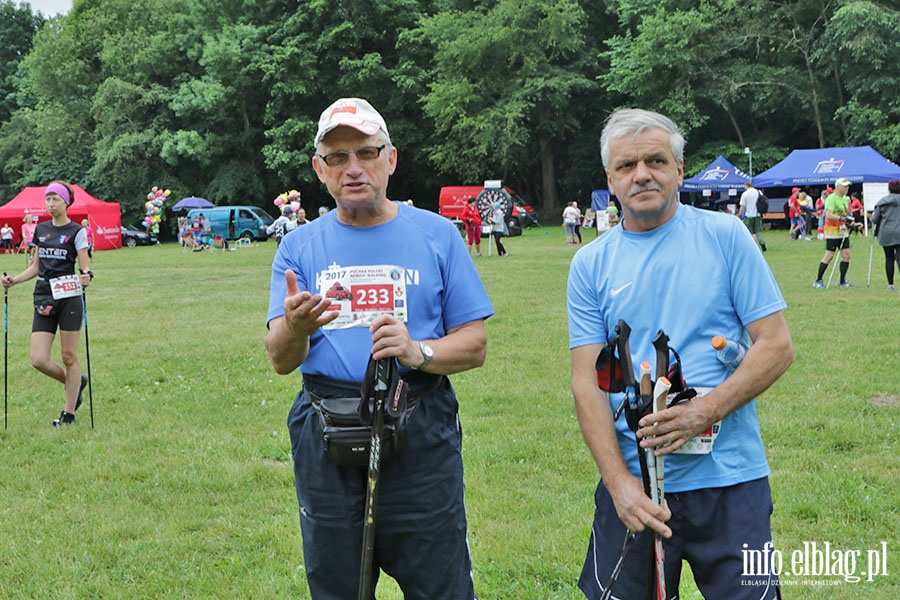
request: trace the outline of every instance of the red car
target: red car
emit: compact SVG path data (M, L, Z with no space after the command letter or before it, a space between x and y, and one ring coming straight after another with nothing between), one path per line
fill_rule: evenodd
M352 293L341 285L339 282L335 282L325 293L325 297L331 299L342 301L347 300L352 300Z

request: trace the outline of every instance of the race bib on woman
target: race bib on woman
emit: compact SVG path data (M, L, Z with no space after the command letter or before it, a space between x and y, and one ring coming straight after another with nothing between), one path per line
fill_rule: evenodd
M82 295L82 289L79 276L75 275L68 275L55 278L49 280L53 299L58 300Z

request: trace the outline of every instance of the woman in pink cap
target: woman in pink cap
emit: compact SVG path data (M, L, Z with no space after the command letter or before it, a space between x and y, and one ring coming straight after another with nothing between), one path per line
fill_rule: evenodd
M6 289L37 277L34 292L34 311L30 353L32 365L42 373L65 385L65 406L59 418L53 421L53 426L75 424L75 412L81 403L82 391L87 383L87 377L83 375L78 355L78 346L83 316L83 288L89 285L93 275L89 269L88 242L84 227L68 218L67 210L75 200L74 191L68 183L55 180L47 186L45 194L46 209L52 219L38 224L33 233L33 242L36 247L36 259L22 272L14 276L2 275L2 284ZM62 365L51 358L51 349L58 328L60 338ZM80 275L75 274L76 261L80 268Z

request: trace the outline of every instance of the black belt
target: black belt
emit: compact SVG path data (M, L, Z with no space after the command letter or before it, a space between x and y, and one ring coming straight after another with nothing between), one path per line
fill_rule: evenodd
M303 374L303 391L315 405L325 399L353 400L359 403L362 383L358 382L338 379L322 375ZM431 394L442 384L447 380L446 376L429 374L418 371L410 371L400 376L409 386L407 400L411 406L418 402L421 398Z

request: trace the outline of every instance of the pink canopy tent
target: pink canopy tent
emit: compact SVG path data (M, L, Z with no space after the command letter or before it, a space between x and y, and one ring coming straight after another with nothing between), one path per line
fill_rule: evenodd
M86 218L94 232L94 250L118 249L122 246L120 204L102 201L92 196L79 186L72 184L76 199L67 212L70 219L80 224ZM14 229L14 245L19 245L21 237L21 226L26 216L31 217L37 214L39 222L49 220L45 205L45 186L25 187L18 195L0 208L0 224L7 223Z

